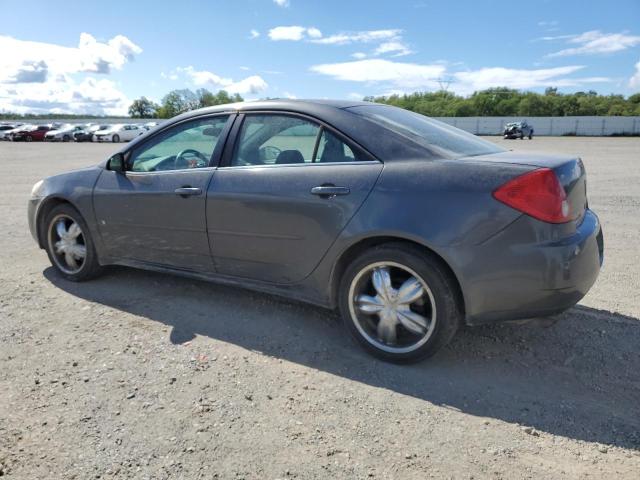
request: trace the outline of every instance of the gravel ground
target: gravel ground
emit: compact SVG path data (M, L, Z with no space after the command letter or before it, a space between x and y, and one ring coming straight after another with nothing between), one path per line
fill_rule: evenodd
M589 174L590 205L601 216L605 237L605 266L595 287L580 305L563 315L557 324L500 325L463 330L446 349L430 361L410 366L388 365L366 356L345 336L332 312L228 287L123 268L111 268L103 278L79 285L61 280L29 236L26 220L26 201L32 184L43 176L97 162L115 149L113 145L0 143L0 266L0 475L18 479L53 478L182 478L186 479L429 478L637 478L640 467L640 280L639 270L640 206L640 138L536 138L532 141L493 140L516 150L579 153Z

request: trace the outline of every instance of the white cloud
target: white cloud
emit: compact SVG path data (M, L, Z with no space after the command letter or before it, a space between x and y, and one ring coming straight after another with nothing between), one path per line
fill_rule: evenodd
M635 71L634 75L630 78L629 83L629 87L635 89L640 89L640 61L638 61L635 65Z
M77 47L70 47L49 43L19 40L8 36L0 36L0 82L18 82L23 78L32 81L38 80L42 83L49 76L78 73L95 73L108 74L113 69L120 69L143 50L125 36L118 35L106 42L99 42L91 35L87 33L82 33Z
M284 91L283 94L284 97L288 99L297 99L298 97L294 94L291 93L287 91Z
M413 53L405 44L400 41L396 40L391 40L393 41L383 42L374 50L374 54L379 55L389 53L393 53L394 57L404 56Z
M249 39L254 39L259 37L260 36L260 32L259 31L255 29L252 29L250 30Z
M307 28L300 26L279 26L269 30L268 35L271 40L276 41L297 41L302 40L305 36L306 31L307 33ZM311 29L316 30L313 26Z
M401 49L396 49L400 44L402 30L398 29L391 29L360 31L333 34L328 36L323 36L322 32L316 27L307 27L296 25L290 26L278 26L269 30L268 35L271 40L278 41L297 41L306 40L312 43L328 45L342 45L355 43L388 42L395 42L394 49L389 51L409 51L403 44Z
M244 66L240 66L239 68L244 71L248 71L251 70L250 67Z
M0 83L0 110L21 113L65 113L107 115L126 115L128 107L131 102L117 87L113 81L106 79L98 79L91 77L84 78L80 83L66 76L60 76L56 78L43 83L27 83L7 85Z
M143 52L141 48L123 35L118 35L105 42L99 41L88 33L81 33L77 47L71 47L50 43L20 40L9 36L0 36L0 109L21 113L34 112L45 113L52 112L120 115L126 113L130 101L118 88L115 82L107 79L98 79L91 77L78 78L78 74L94 73L99 74L108 74L113 70L121 69L137 55Z
M551 86L566 87L601 82L612 81L606 77L572 77L572 75L585 67L580 65L541 69L515 69L499 67L489 67L476 70L453 72L447 71L447 65L440 63L422 64L399 62L383 59L367 59L356 61L311 66L311 71L332 77L337 80L365 83L378 86L392 93L403 93L418 90L438 90L445 77L451 80L450 89L457 93L466 95L478 90L501 86L519 89L526 89Z
M223 89L232 94L236 93L244 95L247 94L256 94L264 91L268 88L268 84L260 76L256 75L250 76L241 80L237 81L227 77L222 77L212 72L204 70L198 71L191 65L186 67L178 67L174 73L186 75L195 86L202 87L207 87L219 90Z
M308 36L315 39L316 38L321 38L322 36L322 34L320 30L314 27L311 27L307 29L307 32Z
M547 55L547 57L559 57L577 55L602 54L618 52L635 46L640 45L640 36L635 35L631 35L626 32L614 33L603 33L598 30L593 30L577 35L573 35L553 37L543 37L542 40L552 40L565 39L568 44L577 45L577 46L564 49Z
M357 61L316 65L311 67L311 71L332 77L338 80L375 83L389 83L397 87L418 89L432 87L437 80L445 71L445 67L441 65L429 64L422 64L395 62L382 59L367 59Z
M279 6L284 8L289 7L290 3L290 1L288 0L273 0L275 4Z
M489 67L471 71L458 72L453 74L454 82L451 88L460 94L468 94L474 91L495 87L505 87L519 89L526 89L551 86L562 87L578 86L587 83L606 82L611 80L605 77L590 77L576 78L568 76L586 67L579 65L541 69L515 69L499 67Z
M352 57L359 60L363 59L367 57L367 54L363 52L356 52L350 55Z
M399 29L384 29L382 30L376 30L362 31L347 33L341 33L335 34L325 37L313 39L312 42L320 44L343 45L353 43L365 43L388 40L398 37L403 31Z

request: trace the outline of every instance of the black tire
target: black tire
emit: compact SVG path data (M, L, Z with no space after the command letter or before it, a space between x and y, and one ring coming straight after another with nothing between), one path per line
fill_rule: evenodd
M531 139L532 141L533 136L533 132L531 132L528 137L530 141Z
M113 143L117 143L121 140L120 139L119 135L115 134L112 137L112 141Z
M520 135L519 139L522 140L523 140L524 136L524 134L520 134Z
M68 135L64 135L63 138L63 142L68 142L70 141L70 137Z
M47 215L44 222L42 233L47 254L51 263L62 276L71 281L78 282L88 280L96 277L102 272L102 268L98 261L95 246L92 240L90 232L86 223L78 211L72 206L68 204L62 204L53 208ZM81 230L81 235L84 246L86 250L86 254L79 269L73 272L66 271L60 266L61 260L53 251L54 238L52 229L55 229L55 223L61 218L69 218L78 224Z
M32 136L28 135L25 137L25 141L28 142L32 142L33 139Z
M369 353L383 360L398 363L411 363L430 357L450 342L463 321L462 301L459 297L457 284L447 269L438 258L415 246L402 243L389 243L371 249L358 256L347 268L340 281L338 296L339 308L345 326L355 340ZM382 262L390 262L407 267L417 274L430 290L435 306L435 326L424 342L410 352L390 352L376 346L364 335L356 324L358 321L352 314L351 304L349 296L353 286L352 283L357 282L361 272L370 266Z

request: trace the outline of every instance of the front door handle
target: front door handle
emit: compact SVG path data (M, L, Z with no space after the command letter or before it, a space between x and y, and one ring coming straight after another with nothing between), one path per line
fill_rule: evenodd
M338 195L347 195L350 193L350 189L348 187L331 185L322 185L311 188L311 194L312 194L327 198L332 197Z
M200 188L194 187L185 187L175 188L174 193L180 196L185 197L189 196L200 195L202 194L202 190Z

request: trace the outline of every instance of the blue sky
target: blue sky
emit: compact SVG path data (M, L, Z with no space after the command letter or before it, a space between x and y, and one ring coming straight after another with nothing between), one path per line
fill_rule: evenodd
M595 90L601 93L629 94L640 91L640 0L540 1L435 1L431 0L359 1L309 0L161 1L58 2L30 0L28 14L13 0L0 0L0 110L25 112L124 113L131 100L143 95L158 101L168 91L178 88L227 89L249 99L268 97L329 98L359 98L369 95L435 90L446 84L451 91L466 95L477 89L502 86L538 91L553 85L562 91Z

